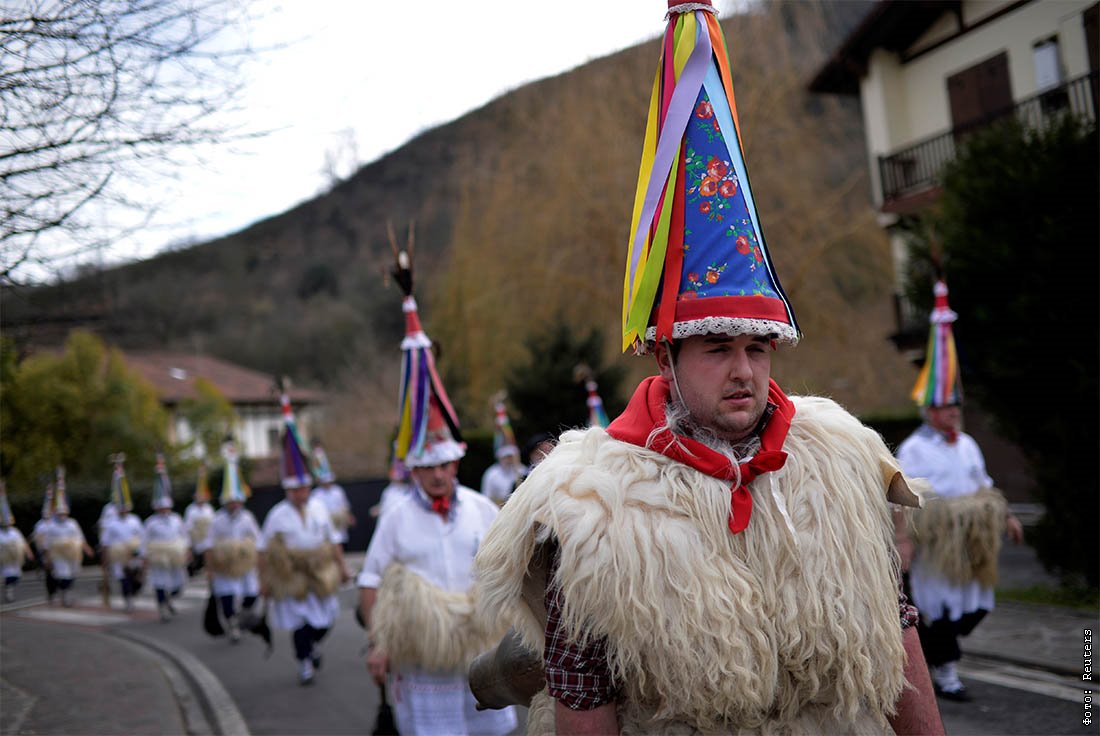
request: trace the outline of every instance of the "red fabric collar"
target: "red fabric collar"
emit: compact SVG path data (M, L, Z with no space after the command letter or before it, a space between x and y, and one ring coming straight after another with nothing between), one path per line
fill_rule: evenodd
M739 533L747 527L752 511L752 498L745 486L761 474L782 468L788 456L782 449L795 413L795 406L772 379L769 383L768 401L776 408L760 435L761 448L751 460L740 464L740 483L731 489L731 510L728 524L732 533ZM670 383L660 376L650 376L639 384L625 411L610 424L606 431L614 438L644 448L654 428L665 422L665 407L670 395ZM698 441L672 433L666 429L655 437L648 448L720 480L733 481L738 474L729 459Z
M451 495L441 497L435 497L431 498L431 507L433 511L437 513L446 521L448 517L451 505Z

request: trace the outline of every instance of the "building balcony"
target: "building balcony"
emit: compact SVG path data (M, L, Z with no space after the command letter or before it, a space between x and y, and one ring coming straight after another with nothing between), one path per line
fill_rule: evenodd
M944 167L954 159L958 149L968 135L1013 115L1023 125L1033 128L1041 128L1057 117L1067 114L1093 121L1097 120L1097 72L1094 71L1016 103L1013 107L993 113L980 120L925 139L888 155L878 157L878 162L882 194L882 210L886 212L905 212L917 209L927 202L940 185L940 175Z

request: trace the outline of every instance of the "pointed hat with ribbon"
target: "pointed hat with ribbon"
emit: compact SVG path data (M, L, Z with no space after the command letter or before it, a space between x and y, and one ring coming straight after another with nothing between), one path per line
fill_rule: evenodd
M587 398L586 401L589 413L589 426L606 428L609 423L609 418L604 408L602 400L598 393L598 385L595 380L589 379L586 383Z
M670 0L660 64L654 81L636 193L624 282L623 349L633 347L636 353L647 353L656 342L704 334L759 335L795 345L801 333L771 260L748 177L724 36L709 0L681 3Z
M67 498L65 476L65 468L61 466L56 467L56 480L52 495L52 513L70 514L70 505Z
M15 522L14 516L8 501L6 489L6 483L0 478L0 526L6 527L10 526L14 526Z
M411 226L406 250L399 250L391 227L389 234L395 260L392 276L401 288L404 295L402 306L406 322L405 336L401 344L402 354L402 374L399 395L399 418L395 457L410 468L429 467L459 460L464 457L466 447L462 440L457 416L436 369L431 341L423 330L419 320L417 303L413 295L413 232Z
M322 484L335 482L335 476L332 470L328 459L327 454L320 443L315 442L312 449L313 459L313 473L318 483Z
M280 477L284 489L307 487L312 486L312 474L307 459L310 455L309 448L300 435L287 393L283 392L280 397L284 426L281 442Z
M113 464L110 498L111 502L120 513L132 510L132 499L129 484L125 472L124 464L126 457L122 452L113 454L110 459Z
M163 453L157 451L156 458L154 484L153 483L152 507L154 510L165 509L171 509L174 504L170 478L167 471L165 459Z
M224 466L222 487L219 499L219 503L223 506L231 502L244 503L251 494L251 490L243 478L239 465L239 455L235 444L232 440L228 440L222 445L221 452L225 462Z
M937 407L961 405L963 397L958 358L952 325L958 316L948 305L948 287L942 279L934 283L934 305L930 317L930 330L925 361L911 393L913 399L920 407Z
M498 459L510 454L519 457L519 449L503 398L499 398L494 403L494 455Z
M199 466L198 470L193 498L196 503L209 503L212 498L209 482L208 468L205 462L201 462Z

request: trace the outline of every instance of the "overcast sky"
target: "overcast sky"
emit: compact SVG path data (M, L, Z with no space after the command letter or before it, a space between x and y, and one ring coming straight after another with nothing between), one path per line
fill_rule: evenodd
M242 102L245 125L276 130L262 139L206 152L206 168L190 167L168 186L169 201L156 216L153 226L118 244L106 261L151 256L171 242L202 241L240 229L311 198L326 188L325 154L339 153L342 175L350 174L352 147L358 164L370 163L423 131L454 119L527 82L550 76L662 34L666 1L593 2L589 0L547 0L543 2L469 3L452 0L417 0L389 3L378 0L257 0L251 43L257 47L282 47L262 54L247 70L248 85ZM715 3L725 15L729 3Z

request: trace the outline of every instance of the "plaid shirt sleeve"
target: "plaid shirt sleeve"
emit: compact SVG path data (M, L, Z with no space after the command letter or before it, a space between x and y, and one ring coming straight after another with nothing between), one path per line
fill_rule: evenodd
M909 602L908 598L899 584L898 600L900 623L903 630L917 625L919 618L919 612L917 608Z
M545 600L547 612L544 663L549 695L572 710L590 710L615 700L618 695L607 662L607 643L605 638L594 639L581 646L569 641L566 632L562 627L561 614L563 604L561 591L553 582L558 560L555 552L548 573Z

